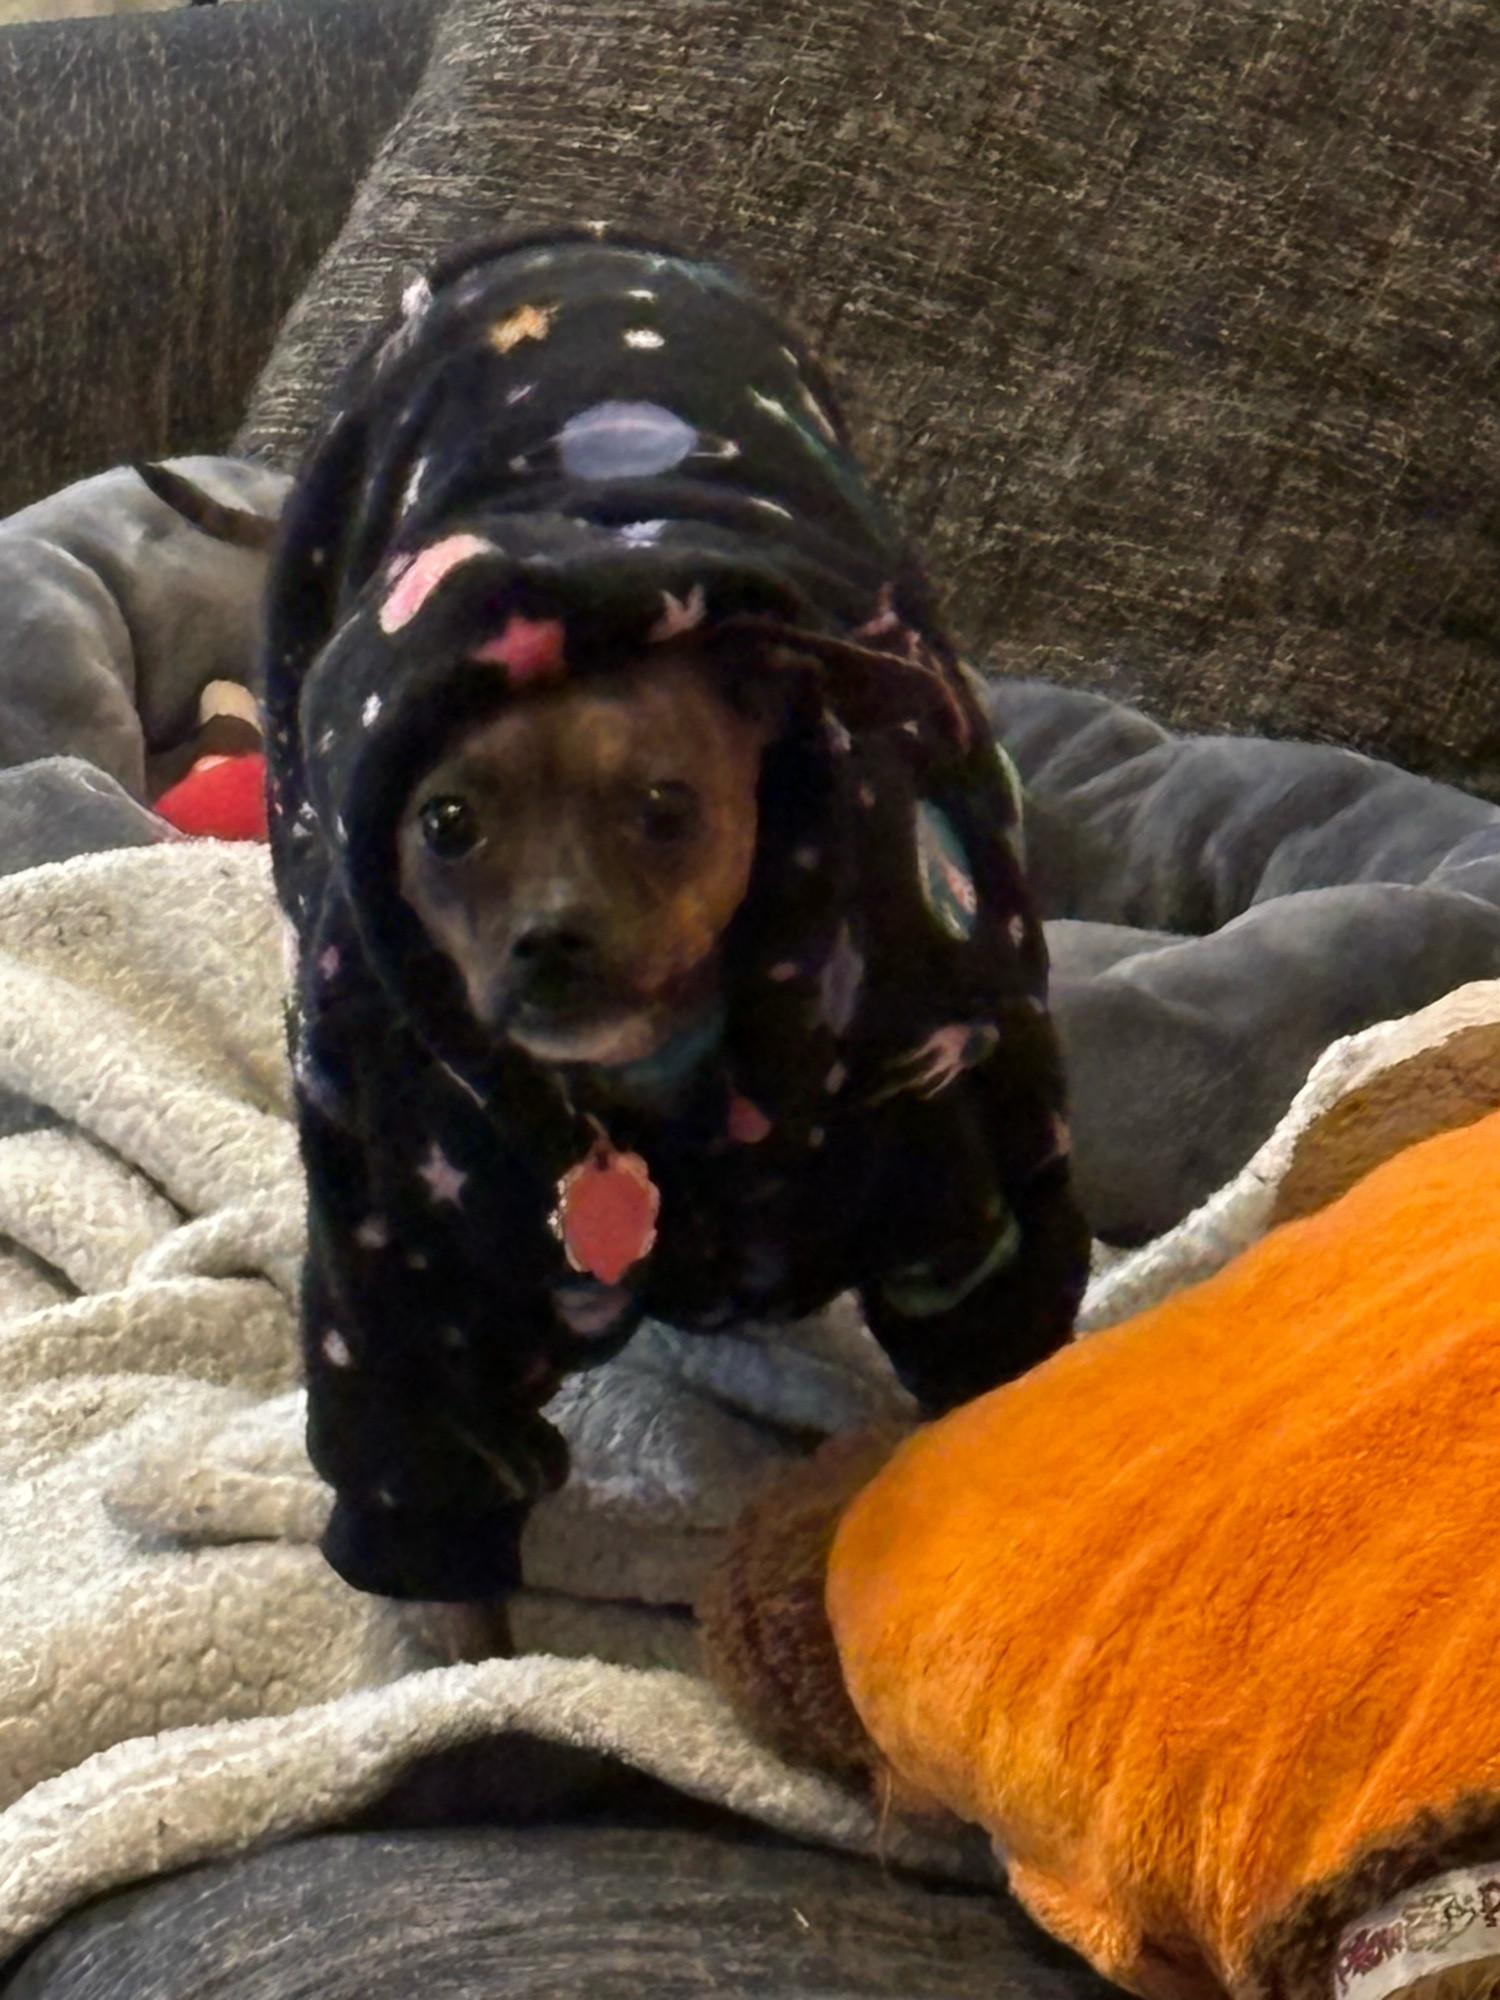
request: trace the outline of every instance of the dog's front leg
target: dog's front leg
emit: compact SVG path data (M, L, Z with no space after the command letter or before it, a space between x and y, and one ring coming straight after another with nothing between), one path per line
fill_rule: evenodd
M310 1457L336 1494L322 1546L333 1567L355 1587L394 1598L472 1602L500 1597L520 1582L519 1535L532 1503L567 1477L567 1447L536 1409L556 1382L549 1355L557 1335L546 1292L522 1289L498 1298L493 1276L468 1269L447 1241L422 1243L370 1199L364 1151L356 1140L304 1105L303 1141L309 1181L309 1246L302 1291Z
M937 1415L1026 1371L1068 1341L1089 1271L1090 1235L1072 1192L1062 1122L1040 1101L1018 1105L1013 1080L977 1070L932 1102L907 1099L892 1131L887 1166L877 1187L866 1233L881 1250L880 1274L859 1287L867 1323L926 1416Z

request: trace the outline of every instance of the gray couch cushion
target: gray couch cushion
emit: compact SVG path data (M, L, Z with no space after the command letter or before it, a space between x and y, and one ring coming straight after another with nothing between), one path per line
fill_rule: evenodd
M792 2000L1104 2000L1113 1991L997 1896L930 1889L887 1876L871 1865L769 1841L748 1829L691 1831L633 1826L540 1826L525 1830L335 1836L306 1841L113 1897L57 1929L1 1990L5 2000L580 2000L699 2000L756 1995Z

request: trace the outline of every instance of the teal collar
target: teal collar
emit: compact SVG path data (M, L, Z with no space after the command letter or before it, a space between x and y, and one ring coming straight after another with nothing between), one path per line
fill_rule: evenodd
M725 1023L725 1009L722 1000L716 1000L703 1016L648 1057L632 1063L611 1066L590 1065L580 1066L590 1085L601 1094L635 1104L656 1107L679 1096L692 1077L719 1051Z

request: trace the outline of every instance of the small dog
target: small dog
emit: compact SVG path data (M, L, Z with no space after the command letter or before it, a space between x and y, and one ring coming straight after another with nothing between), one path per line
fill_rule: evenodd
M760 762L770 731L717 692L702 653L679 645L575 688L535 694L464 735L415 789L399 837L402 892L432 938L457 966L475 1018L544 1064L596 1066L612 1074L651 1058L713 1011L722 974L720 942L748 889L757 836Z
M357 361L288 504L272 575L266 660L273 857L300 964L291 1028L311 1214L303 1306L312 1456L337 1493L324 1551L352 1584L398 1597L485 1599L514 1585L525 1510L566 1475L566 1450L539 1412L567 1371L616 1352L645 1312L690 1329L808 1313L851 1287L901 1376L928 1412L946 1408L1031 1365L1066 1339L1087 1270L1087 1232L1070 1196L1060 1063L1045 1006L1045 952L1019 869L1016 794L918 570L854 460L826 381L782 325L721 271L654 248L585 234L480 248L418 283Z

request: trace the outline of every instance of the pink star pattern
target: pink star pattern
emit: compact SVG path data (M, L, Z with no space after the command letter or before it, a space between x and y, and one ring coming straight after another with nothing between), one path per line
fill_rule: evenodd
M561 620L554 618L533 620L512 613L501 633L483 642L468 657L475 662L503 666L512 684L521 685L531 681L556 679L565 672L564 629Z
M454 1167L435 1140L429 1147L426 1157L417 1168L418 1175L424 1182L434 1203L458 1205L469 1175Z

